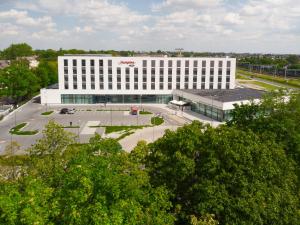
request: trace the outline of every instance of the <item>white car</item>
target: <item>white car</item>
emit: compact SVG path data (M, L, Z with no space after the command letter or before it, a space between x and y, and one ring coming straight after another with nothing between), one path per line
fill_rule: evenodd
M66 112L69 114L74 114L75 113L75 109L70 109Z

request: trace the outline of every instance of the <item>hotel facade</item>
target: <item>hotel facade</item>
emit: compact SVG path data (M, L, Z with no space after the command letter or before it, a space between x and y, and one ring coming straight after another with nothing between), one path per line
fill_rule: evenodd
M232 58L200 58L192 57L188 58L180 57L116 57L100 55L66 55L58 57L58 77L59 81L58 86L41 89L41 104L99 104L103 103L128 104L168 104L173 98L173 94L175 90L219 90L234 89L235 85L236 59Z

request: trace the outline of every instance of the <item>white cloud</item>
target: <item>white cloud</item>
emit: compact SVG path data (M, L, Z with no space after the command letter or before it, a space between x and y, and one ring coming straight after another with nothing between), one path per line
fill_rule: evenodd
M222 0L163 0L162 3L156 4L153 5L152 8L153 11L159 11L165 9L188 9L186 8L192 9L196 8L198 9L202 9L210 7L210 8L213 7L219 6L222 2Z
M239 14L235 13L229 13L225 15L224 20L227 23L236 25L240 25L244 24L244 22L241 18Z

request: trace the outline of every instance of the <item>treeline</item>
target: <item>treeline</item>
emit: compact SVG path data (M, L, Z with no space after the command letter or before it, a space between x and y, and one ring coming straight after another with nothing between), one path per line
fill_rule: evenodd
M300 69L300 60L299 56L295 55L287 55L286 57L276 58L278 57L264 56L252 56L244 57L239 59L238 62L241 65L248 66L273 66L275 70L276 69L283 69L286 67L289 69Z
M0 209L0 224L114 224L150 224L159 225L174 224L211 225L276 224L281 225L300 224L299 186L300 164L300 94L291 94L288 102L285 93L274 93L259 104L254 104L237 106L232 115L233 120L215 129L196 121L173 132L168 130L163 137L150 145L141 141L131 153L125 153L114 139L104 139L97 135L87 144L78 144L74 135L65 131L57 124L50 122L43 133L43 138L28 150L28 155L17 157L13 155L20 147L14 142L6 148L6 155L1 158Z

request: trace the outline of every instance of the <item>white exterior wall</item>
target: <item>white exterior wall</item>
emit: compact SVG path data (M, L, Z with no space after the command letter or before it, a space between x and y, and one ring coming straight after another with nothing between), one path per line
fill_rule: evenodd
M61 104L61 94L65 94L114 95L171 95L176 88L176 80L177 60L181 61L180 89L185 89L185 61L189 61L189 74L188 89L193 89L193 77L194 61L198 61L197 72L197 76L196 89L202 89L202 76L206 76L205 83L205 89L210 89L210 61L214 61L214 76L213 89L218 89L218 69L219 61L223 61L222 70L222 76L221 89L226 89L226 76L227 62L231 61L229 89L233 89L235 86L235 81L236 59L232 58L195 58L171 57L112 57L92 55L68 55L58 57L59 89L41 89L41 103L57 104ZM99 60L103 60L104 80L104 89L101 90L99 86ZM90 61L95 60L95 90L91 89ZM81 61L86 60L86 90L82 89L82 74ZM164 60L164 82L163 89L160 89L159 73L161 60ZM155 59L155 90L151 90L151 61ZM77 60L77 89L73 89L73 60ZM112 89L108 89L108 60L112 60ZM143 90L143 60L147 60L147 88ZM172 60L172 88L168 90L168 61ZM68 84L69 88L65 90L64 71L64 59L68 60ZM126 91L125 72L126 67L130 69L130 89ZM121 89L117 89L117 68L121 67ZM138 89L134 90L134 68L138 68ZM202 61L206 61L206 73L202 75ZM124 61L132 61L134 66L132 67L122 63Z

